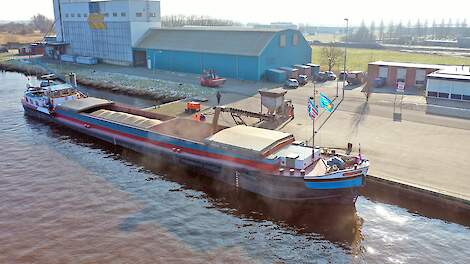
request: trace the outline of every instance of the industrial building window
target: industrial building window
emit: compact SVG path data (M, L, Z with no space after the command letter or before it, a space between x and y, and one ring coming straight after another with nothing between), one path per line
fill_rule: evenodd
M438 95L439 98L449 98L449 93L443 93L439 92Z
M126 13L125 12L121 12L121 17L125 17L126 15Z
M281 48L285 47L286 45L286 34L281 34L280 37L280 44L279 44Z
M470 96L468 95L463 95L462 99L468 101L470 101Z
M462 95L460 94L451 94L451 99L462 100Z
M299 41L299 35L294 33L293 35L293 39L292 42L294 46L297 45L298 45Z
M438 97L438 93L436 92L432 92L428 91L427 94L428 97Z
M388 76L388 67L386 66L380 66L379 69L379 73L378 77L383 78L387 78Z
M136 15L136 17L142 17L143 16L142 12L137 12Z
M113 12L113 17L117 17L118 16L117 12Z

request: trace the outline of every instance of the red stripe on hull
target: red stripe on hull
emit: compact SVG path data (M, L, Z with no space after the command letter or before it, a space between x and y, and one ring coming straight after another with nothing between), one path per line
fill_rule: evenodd
M253 161L241 159L223 155L206 152L188 148L184 148L180 146L161 142L152 140L145 138L140 137L126 133L96 125L89 124L85 122L69 117L62 115L56 114L56 118L60 119L64 119L76 124L81 125L89 129L95 129L127 138L151 144L157 146L172 150L176 148L180 149L181 153L183 152L199 156L201 156L217 160L222 160L234 163L240 165L248 166L254 169L270 172L278 171L278 164L273 165L267 164L261 164Z

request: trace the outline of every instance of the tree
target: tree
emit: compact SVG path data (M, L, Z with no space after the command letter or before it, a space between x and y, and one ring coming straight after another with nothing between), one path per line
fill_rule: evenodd
M423 30L422 28L423 35L425 39L428 37L428 20L425 20L424 24L423 22Z
M422 36L421 23L419 19L418 19L415 25L414 30L414 32L415 30L414 35L419 38Z
M31 23L34 27L34 28L42 33L46 33L52 30L53 21L50 19L41 14L37 14L31 18Z
M375 42L376 40L375 31L376 31L375 27L375 23L376 22L372 21L370 27L369 32L370 30L370 34L369 38L370 40Z
M193 15L189 16L181 15L171 15L162 17L162 27L180 27L189 25L192 26L240 26L241 24L230 20L218 19L213 18L205 16L199 16Z
M408 22L405 31L404 29L405 34L409 36L412 35L412 27L411 20L408 20Z
M342 51L341 49L337 47L335 43L329 43L328 45L323 47L321 50L321 57L322 63L328 65L328 71L331 71L337 63L339 59L340 59L342 55Z
M384 27L384 23L382 19L379 26L379 40L382 41L383 41L384 37L384 32L385 28Z
M395 30L393 21L391 21L388 27L388 35L389 39L392 39L394 35Z
M437 28L437 24L435 20L433 20L432 25L432 38L435 39L436 39L438 31Z
M404 31L402 22L400 21L395 30L395 33L398 38L402 38L403 36Z
M361 26L350 36L351 41L356 42L366 42L370 41L370 32L368 28L365 25L364 21L362 21Z
M446 20L442 19L441 24L440 23L438 34L437 34L440 39L444 38L446 33L446 26L445 21Z

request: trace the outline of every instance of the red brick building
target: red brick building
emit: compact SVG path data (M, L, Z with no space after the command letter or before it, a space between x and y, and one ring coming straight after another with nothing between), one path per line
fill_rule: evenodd
M386 86L391 87L396 87L397 82L405 82L405 88L410 87L425 87L426 85L427 75L438 70L444 69L450 66L446 65L422 64L412 63L392 62L378 61L376 62L369 63L368 68L368 86L372 86L374 79L379 78L384 78L386 81Z

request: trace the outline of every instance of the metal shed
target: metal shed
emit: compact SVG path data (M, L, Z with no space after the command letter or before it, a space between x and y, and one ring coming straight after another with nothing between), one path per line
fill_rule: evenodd
M246 80L260 80L267 77L267 70L289 65L307 63L311 61L311 49L300 32L296 30L260 29L222 27L185 27L181 28L154 28L149 30L134 47L134 52L146 52L147 68L181 72L200 73L205 70L213 69L222 77Z

